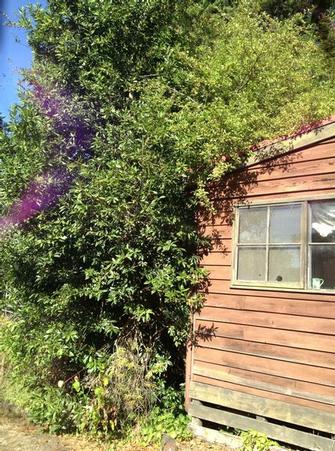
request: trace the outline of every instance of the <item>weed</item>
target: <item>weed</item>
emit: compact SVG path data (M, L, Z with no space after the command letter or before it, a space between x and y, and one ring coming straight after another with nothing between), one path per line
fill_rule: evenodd
M242 451L268 451L271 446L279 446L275 441L271 440L264 434L254 430L249 430L241 433L240 436L243 442Z
M170 387L166 388L164 383L161 383L159 391L159 400L158 405L154 407L141 426L140 433L142 442L146 445L159 442L161 440L162 434L166 433L173 438L177 438L181 440L191 439L192 435L188 427L190 419L185 412L183 404L184 395L183 390L176 390Z

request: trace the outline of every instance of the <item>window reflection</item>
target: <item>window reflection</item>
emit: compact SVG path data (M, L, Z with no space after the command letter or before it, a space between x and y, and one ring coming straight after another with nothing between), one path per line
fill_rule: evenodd
M335 242L335 201L324 201L320 202L315 202L311 203L311 241L316 243L329 242Z
M238 264L238 279L243 280L252 280L265 281L265 259L266 251L264 247L245 247L240 249L239 253Z
M301 205L285 205L283 206L279 206L271 207L270 212L270 243L296 243L300 242L301 220Z
M236 254L237 258L235 273L237 280L251 282L257 286L257 281L260 286L293 287L317 290L335 290L335 200L321 200L323 201L300 202L272 205L243 207L239 209L239 224ZM305 214L308 206L309 214Z
M311 241L310 249L311 267L311 274L310 287L317 290L324 289L335 289L335 201L320 201L311 203L311 225L310 229Z
M311 288L316 289L335 289L335 246L316 245L311 247L311 257L312 261L311 268Z
M265 243L266 239L267 217L267 208L261 207L254 207L252 208L244 208L240 209L240 217L239 240L240 243Z
M276 248L269 248L269 281L281 282L284 284L288 282L300 282L300 247L283 248L285 247L280 247Z

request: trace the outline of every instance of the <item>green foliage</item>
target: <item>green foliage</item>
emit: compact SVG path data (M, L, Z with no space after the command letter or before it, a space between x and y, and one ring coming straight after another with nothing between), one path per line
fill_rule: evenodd
M183 404L184 400L184 392L180 390L176 390L170 387L166 388L164 383L162 383L158 393L158 405L152 409L149 415L141 425L140 432L141 439L146 446L150 444L161 442L162 434L166 433L174 439L185 440L189 439L192 435L188 427L190 419L185 412Z
M6 125L3 117L0 115L0 130L3 130L4 129Z
M325 52L325 54L333 60L335 53L335 41L334 22L335 0L260 0L260 4L265 11L271 15L282 19L290 17L296 14L301 14L305 22L310 24L314 24L321 47Z
M11 314L11 321L1 329L0 349L7 354L13 383L20 384L26 394L22 403L36 420L55 430L88 430L94 433L115 433L135 422L138 414L149 410L154 402L148 393L154 393L158 377L177 384L183 379L185 346L190 330L190 313L202 305L202 297L197 291L206 274L199 266L199 256L211 246L196 227L199 208L212 206L209 186L245 161L252 146L262 140L293 132L308 122L324 118L334 112L335 87L333 73L311 29L296 17L282 21L270 17L246 0L235 6L233 2L159 0L137 1L82 0L76 1L50 0L47 10L35 6L22 15L22 22L30 31L30 42L36 54L33 70L25 73L27 87L5 130L0 132L0 202L2 213L18 220L15 225L2 222L0 275L1 306ZM183 431L186 421L183 413L166 414L159 408L154 411L149 430L156 431L164 423ZM47 201L43 197L50 187L63 195ZM126 349L126 359L120 368L119 346ZM33 205L35 212L24 219L19 215ZM138 343L138 353L132 351L126 343Z
M154 407L145 423L141 428L140 435L143 442L146 445L157 443L161 441L162 434L166 433L174 439L185 440L192 438L192 434L188 428L189 419L185 413L181 413L176 416L173 412Z
M271 15L282 19L287 18L295 14L300 13L304 13L307 15L312 9L315 3L319 3L311 0L265 0L261 0L261 4L265 11Z
M53 383L43 383L31 374L27 374L22 379L22 374L17 364L5 378L4 397L27 410L31 419L37 423L41 423L51 431L56 433L77 431L100 436L105 438L110 435L119 436L120 431L124 432L145 418L161 396L161 390L156 387L162 385L157 383L162 374L166 371L169 361L159 356L151 356L152 351L133 341L128 341L121 345L117 345L113 351L108 349L100 350L94 357L89 356L85 359L86 367L86 373L79 371L75 374L65 375L58 370L62 368L54 368L54 373L48 376L54 378ZM169 409L173 405L175 410L181 407L180 395L178 399L179 404L175 407L176 397L172 388L168 395L164 395L169 404ZM27 363L23 363L23 368L27 368ZM11 386L17 389L12 391ZM5 344L2 349L7 349Z
M121 430L125 431L128 427L137 423L140 418L147 415L155 401L155 379L165 367L157 364L153 365L148 350L144 350L135 341L119 347L109 356L106 352L106 360L102 366L100 361L99 371L93 371L81 381L78 376L71 381L71 387L76 393L82 408L77 410L74 421L80 431L86 431L95 435L101 434L105 436L109 434L116 433Z
M265 434L253 430L249 430L241 433L240 435L242 439L243 443L242 450L245 451L269 451L271 446L279 446L276 442L269 439L267 437Z

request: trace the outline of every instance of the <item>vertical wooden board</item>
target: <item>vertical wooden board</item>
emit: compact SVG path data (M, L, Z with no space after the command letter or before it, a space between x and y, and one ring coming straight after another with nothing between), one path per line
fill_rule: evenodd
M190 392L190 386L192 375L192 356L193 350L192 346L187 346L186 356L185 367L185 407L187 411L190 401L190 395L189 390Z

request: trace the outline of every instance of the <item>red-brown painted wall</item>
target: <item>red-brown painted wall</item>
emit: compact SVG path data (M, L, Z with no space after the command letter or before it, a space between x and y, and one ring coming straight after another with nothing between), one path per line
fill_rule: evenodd
M187 393L191 381L204 383L266 398L335 413L335 295L318 293L231 288L233 219L230 208L236 203L262 201L288 201L292 199L311 200L323 194L335 198L335 138L252 166L229 177L223 185L218 197L220 209L216 217L202 222L203 232L213 238L214 247L212 252L203 258L202 263L210 272L210 280L205 306L194 318L194 330L213 331L214 336L198 335L198 344L188 352Z

